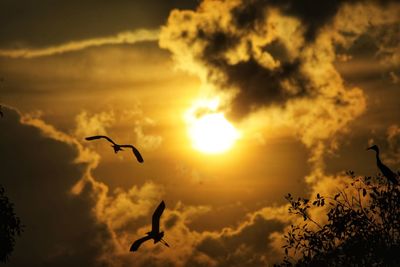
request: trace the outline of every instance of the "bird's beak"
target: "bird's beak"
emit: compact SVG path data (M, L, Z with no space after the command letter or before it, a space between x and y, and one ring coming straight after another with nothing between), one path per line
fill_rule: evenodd
M369 147L365 150L369 150L373 148L372 147Z

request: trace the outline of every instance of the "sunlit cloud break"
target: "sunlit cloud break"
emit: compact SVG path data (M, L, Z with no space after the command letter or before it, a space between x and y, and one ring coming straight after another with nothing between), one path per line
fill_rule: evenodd
M64 53L69 52L77 51L92 47L96 47L105 45L128 44L134 44L139 42L152 41L157 41L159 37L159 30L138 29L140 30L122 32L112 36L89 39L77 41L73 41L55 46L53 46L42 48L33 48L11 49L0 49L0 57L21 58L34 58L39 57L50 56Z

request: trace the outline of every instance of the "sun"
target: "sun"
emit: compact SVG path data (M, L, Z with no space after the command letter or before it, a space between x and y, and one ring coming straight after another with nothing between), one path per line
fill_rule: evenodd
M207 114L193 120L189 129L189 135L192 141L193 147L198 150L204 153L209 154L219 154L225 152L231 148L235 142L240 136L239 132L236 129L225 117L223 113L210 113L212 114Z

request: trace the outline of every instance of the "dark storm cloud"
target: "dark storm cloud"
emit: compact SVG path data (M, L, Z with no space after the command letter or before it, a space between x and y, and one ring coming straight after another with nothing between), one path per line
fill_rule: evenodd
M250 29L255 27L258 23L262 22L265 18L262 11L272 7L277 7L286 15L295 17L300 19L306 29L305 37L309 41L313 41L318 33L319 29L331 22L338 12L341 6L344 4L365 3L370 2L382 5L392 2L398 2L398 0L334 0L317 2L313 0L252 0L248 1L244 1L240 6L232 10L233 20L237 25L240 28L244 27Z
M199 26L196 36L181 34L183 39L187 38L187 43L201 42L205 42L205 48L199 56L200 60L209 66L209 80L223 88L244 88L235 97L232 104L235 108L233 116L238 117L242 117L254 110L262 106L277 103L283 103L287 98L300 96L305 94L307 89L306 79L299 73L301 61L297 60L284 62L281 66L273 69L267 68L251 56L248 60L232 64L225 57L226 52L239 46L241 39L245 38L241 33L242 30L251 31L255 29L259 23L263 22L265 18L265 12L267 1L248 1L231 9L231 18L236 30L232 32L224 29L219 29L217 24L213 30L204 30ZM283 87L282 80L289 80L295 83L298 90L294 92L290 92ZM284 46L280 46L281 54L286 54L287 52ZM226 79L221 79L217 72L225 73ZM251 54L251 44L249 40L248 47L248 53ZM279 41L275 41L275 47L279 46ZM265 51L274 45L264 47Z
M6 266L98 266L102 265L97 260L102 251L101 240L110 239L106 226L96 222L95 218L91 216L94 200L91 196L92 190L89 186L85 187L79 196L70 193L70 189L83 175L87 165L74 163L78 151L71 145L44 136L37 127L21 124L19 114L13 110L7 108L2 110L6 116L1 120L0 129L1 172L0 183L5 187L10 198L15 205L15 210L26 227L22 235L17 239L16 246L10 261Z
M313 99L318 102L325 101L324 106L335 108L344 108L340 103L346 103L349 108L349 98L355 98L351 88L346 88L334 65L335 56L334 44L338 29L335 29L341 7L359 4L366 6L365 11L374 6L383 11L389 3L395 3L399 1L387 1L337 0L319 3L309 0L280 0L220 1L204 0L196 11L175 11L171 13L168 23L162 30L159 46L171 50L182 68L197 73L206 81L222 92L234 92L229 108L232 117L243 118L260 108L274 106L285 107L294 100ZM351 13L344 18L348 26L352 24ZM354 14L355 21L361 16L367 16ZM354 22L353 29L360 26ZM199 69L194 70L193 65Z
M261 62L252 56L251 43L247 43L249 47L246 53L250 54L249 59L233 64L226 58L226 53L237 48L241 45L240 41L246 36L241 36L240 27L247 27L256 18L262 15L256 15L251 11L245 11L251 14L239 14L234 8L231 14L235 14L232 19L238 23L236 30L232 33L223 29L218 29L219 25L216 24L214 29L202 30L200 25L196 35L189 35L183 30L181 37L184 42L191 44L198 42L205 42L204 50L200 52L196 55L200 61L207 66L208 76L208 80L222 89L240 88L239 92L235 97L232 104L233 108L233 116L238 117L242 117L265 105L284 103L288 98L306 95L310 85L307 78L300 73L301 61L297 59L291 61L287 60L287 52L284 46L280 46L278 41L269 46L265 46L264 50L280 51L281 59L284 59L281 65L275 68L270 68L263 66ZM287 81L291 83L294 90L289 90L284 86L283 81ZM223 73L224 77L221 77L220 73ZM251 15L255 16L250 20Z
M189 72L197 74L205 85L212 88L216 95L228 96L223 108L231 118L242 119L261 109L279 111L279 120L293 127L293 132L309 147L313 149L309 162L320 162L326 148L324 144L330 142L329 146L336 148L339 134L344 132L349 123L365 111L366 99L363 91L345 82L336 67L338 43L342 45L345 52L351 53L352 43L365 33L376 41L373 47L369 45L364 48L372 54L379 53L388 64L397 66L398 42L393 42L391 36L397 36L392 29L382 37L378 34L369 35L368 31L373 25L379 33L389 25L398 24L398 1L367 1L357 0L345 1L341 0L317 3L307 0L301 1L281 0L220 1L204 0L196 11L172 11L167 24L162 29L160 37L160 46L170 50L179 67ZM391 71L392 80L397 81L396 71Z
M267 219L259 214L255 214L249 222L245 223L236 230L226 229L217 235L205 235L201 242L196 247L194 253L185 266L207 266L209 265L202 265L196 255L206 255L214 264L208 266L216 266L222 267L229 266L247 266L251 267L260 266L267 266L277 260L271 256L272 248L268 237L273 233L280 231L284 228L284 224L280 221L272 219Z
M319 29L331 21L336 14L343 3L351 3L360 2L363 0L334 0L321 2L317 3L312 0L303 0L299 1L293 0L252 0L248 1L244 1L238 6L231 10L233 21L239 29L253 30L259 23L263 23L265 16L265 11L269 8L278 8L287 15L295 17L300 19L306 28L306 34L307 40L312 41L315 37Z
M161 37L160 45L169 49L179 55L186 52L179 45L188 46L188 53L193 55L194 60L204 67L207 74L207 80L222 90L238 89L238 93L234 97L231 104L232 115L236 117L244 117L260 107L276 104L283 106L289 99L304 97L314 97L318 95L320 90L311 76L303 71L304 66L315 60L313 55L302 55L311 40L310 35L314 39L318 29L331 20L337 12L342 1L334 1L317 5L308 1L271 1L254 0L231 2L204 1L196 12L173 12L170 17L168 25L164 28ZM288 32L273 34L275 24L267 22L271 15L270 11L277 8L285 15L299 19L300 25L294 23L286 28L293 31L293 36L285 36ZM291 47L293 44L298 47ZM304 37L307 41L303 42Z
M332 20L332 19L337 12L340 6L344 2L350 3L358 0L343 1L345 0L338 0L326 1L317 3L312 0L303 0L299 1L293 0L251 0L249 1L245 1L239 6L232 10L233 20L239 28L245 28L250 30L265 19L265 15L264 11L273 7L280 8L286 15L293 16L300 19L306 28L306 36L307 40L312 41L315 37L319 29Z
M396 28L392 29L392 25L398 25L400 8L399 1L387 1L361 0L317 2L308 0L252 0L222 1L204 0L195 11L183 11L175 10L170 14L167 24L162 28L159 45L171 51L174 59L179 67L199 76L203 87L208 89L208 95L221 98L221 110L232 118L254 120L254 124L288 126L293 134L301 140L311 151L309 160L315 173L324 173L324 158L329 150L336 150L340 141L340 135L346 132L351 122L365 112L367 105L367 99L363 90L355 85L344 80L337 68L338 52L351 59L353 48L363 54L370 52L373 56L377 55L380 63L388 65L393 83L398 81L397 73L393 70L398 65L399 43ZM305 179L311 183L316 182L314 174ZM357 48L357 42L364 50ZM377 40L373 42L366 39Z
M227 78L225 86L229 85L238 88L246 88L246 90L239 91L232 103L237 108L235 112L235 116L242 117L252 112L265 105L269 105L277 103L282 103L287 99L293 97L298 97L307 94L307 86L306 78L301 77L299 74L299 62L286 63L276 69L272 70L263 67L255 59L250 59L249 61L240 63L233 65L225 64L225 66L219 66L227 74ZM298 84L296 84L297 91L291 92L285 89L281 82L283 80L291 80Z
M395 23L388 23L384 25L380 25L374 26L373 21L366 31L359 35L350 35L349 38L354 38L354 40L349 47L343 47L339 45L337 46L338 54L342 52L351 55L351 59L355 61L360 60L364 60L365 64L369 64L373 65L382 72L398 71L400 64L400 60L398 56L400 49L400 29L398 21L393 22ZM376 61L377 62L381 63L380 66L375 65ZM343 36L347 35L344 31ZM383 74L378 72L377 72L379 74ZM398 18L400 18L399 14Z
M28 46L34 47L54 45L74 40L93 38L101 36L108 36L123 31L128 31L140 28L157 28L165 21L171 8L191 8L195 7L197 1L193 0L170 0L166 1L154 0L137 0L133 1L125 0L114 1L96 0L79 1L75 0L69 1L53 1L49 0L39 1L19 1L5 0L0 2L0 47L5 48L15 48Z

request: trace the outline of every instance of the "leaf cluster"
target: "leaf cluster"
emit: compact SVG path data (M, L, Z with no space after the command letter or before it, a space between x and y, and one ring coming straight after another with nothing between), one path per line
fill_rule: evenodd
M288 232L284 235L285 243L283 247L285 254L283 262L275 266L400 266L400 185L386 185L382 176L372 177L356 177L352 171L347 174L352 178L352 182L343 189L339 189L334 196L323 196L319 194L312 200L301 198L294 199L290 193L285 197L290 204L289 213L303 217L303 223L290 226ZM310 208L315 209L325 209L328 223L322 225L309 215Z
M22 232L24 227L19 219L14 212L14 208L13 204L5 194L4 188L0 185L0 262L6 263L14 248L15 244L15 239L16 235L20 235Z

